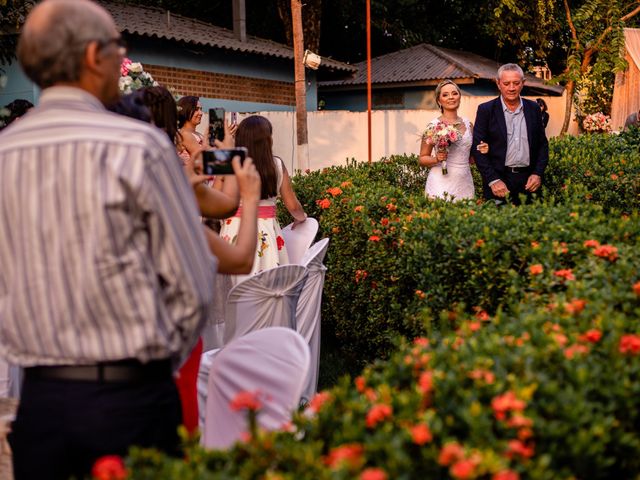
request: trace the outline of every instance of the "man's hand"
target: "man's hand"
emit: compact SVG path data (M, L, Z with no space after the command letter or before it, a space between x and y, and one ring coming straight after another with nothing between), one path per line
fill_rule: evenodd
M240 162L240 157L236 156L232 160L232 166L235 174L235 178L237 182L240 196L243 202L259 202L261 195L261 179L251 157L246 157L242 165Z
M504 198L509 192L509 191L506 185L502 180L498 180L496 183L492 184L490 188L491 188L493 195L500 198Z
M538 190L540 188L541 184L541 177L538 175L534 174L530 175L524 189L530 192L534 192Z

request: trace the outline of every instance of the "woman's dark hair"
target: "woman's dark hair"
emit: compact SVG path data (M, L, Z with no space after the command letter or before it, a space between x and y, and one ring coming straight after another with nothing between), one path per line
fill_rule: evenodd
M191 119L197 110L197 104L199 100L199 97L193 96L183 96L177 101L178 111L178 128L182 128L187 121L191 120Z
M544 112L546 112L548 109L546 102L541 98L537 98L536 101L539 106L542 110Z
M34 105L29 101L22 99L16 99L7 105L5 108L9 110L10 114L6 121L7 126L20 117L27 113L29 109L33 108Z
M108 110L118 114L126 116L148 123L151 121L151 113L144 103L143 94L140 90L136 90L128 94L121 96L119 100L114 104L109 106Z
M253 160L262 182L261 198L264 199L278 195L277 172L272 151L272 126L268 119L262 116L254 115L246 118L239 123L236 135L236 146L241 147L246 147L248 150L248 154Z
M165 131L172 143L176 144L180 143L181 137L178 131L178 115L176 102L173 96L168 89L162 86L155 86L153 87L146 87L141 89L144 103L150 111L151 115L151 122L157 127Z

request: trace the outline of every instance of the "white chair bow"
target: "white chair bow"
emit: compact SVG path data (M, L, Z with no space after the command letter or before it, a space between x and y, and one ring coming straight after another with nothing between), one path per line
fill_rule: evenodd
M225 345L234 339L258 329L274 326L281 326L296 329L296 308L299 296L307 276L307 269L299 265L282 265L272 269L266 270L246 279L231 289L226 302L224 341Z
M262 406L258 411L257 422L260 427L267 430L274 430L282 428L291 420L291 412L297 407L309 365L309 350L305 341L295 330L279 327L272 327L253 332L236 339L219 352L212 361L209 377L205 414L205 423L202 438L203 445L208 448L223 449L232 446L248 429L246 411L234 411L231 407L231 403L239 392L257 392Z
M300 264L305 253L309 248L315 238L319 226L316 219L309 217L302 223L297 225L295 229L292 229L293 223L286 226L282 229L282 235L285 241L285 247L287 251L290 264Z
M323 263L328 247L329 239L325 238L314 244L305 254L302 259L302 265L306 267L308 271L307 279L300 295L296 310L296 318L297 330L305 339L309 345L311 357L311 363L302 396L306 400L312 399L317 390L320 355L321 323L321 307L326 268Z

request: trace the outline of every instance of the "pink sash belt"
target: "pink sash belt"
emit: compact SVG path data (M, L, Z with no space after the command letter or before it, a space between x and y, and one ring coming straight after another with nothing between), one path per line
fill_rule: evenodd
M270 205L272 206L266 205L268 206L258 206L258 218L264 219L275 218L276 216L276 205ZM242 207L239 207L234 216L237 217L241 217L242 213Z

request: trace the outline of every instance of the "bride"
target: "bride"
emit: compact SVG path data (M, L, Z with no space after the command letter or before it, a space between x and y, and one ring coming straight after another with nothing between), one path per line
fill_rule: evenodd
M458 131L459 139L448 147L448 151L439 149L432 156L434 145L423 136L421 143L419 159L419 165L430 168L425 188L425 195L430 198L467 199L474 198L474 186L470 168L470 152L472 141L472 125L467 119L457 116L461 98L461 92L458 86L452 81L447 79L439 83L435 91L436 102L442 114L431 121L429 125L435 125L439 123L454 127ZM482 153L488 153L489 145L481 141L477 148ZM443 169L443 164L446 160L446 169Z

